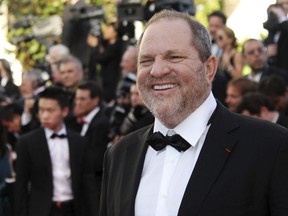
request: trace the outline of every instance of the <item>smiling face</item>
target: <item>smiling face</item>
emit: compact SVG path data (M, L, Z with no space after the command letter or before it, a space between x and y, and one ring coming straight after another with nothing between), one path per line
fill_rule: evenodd
M137 81L140 94L146 105L157 118L165 125L170 128L174 128L190 114L203 103L208 96L211 88L211 82L215 74L216 62L214 57L210 57L204 63L200 60L199 55L196 49L192 44L193 37L188 24L184 20L177 18L173 20L169 20L164 18L152 23L145 31L141 42L139 46Z

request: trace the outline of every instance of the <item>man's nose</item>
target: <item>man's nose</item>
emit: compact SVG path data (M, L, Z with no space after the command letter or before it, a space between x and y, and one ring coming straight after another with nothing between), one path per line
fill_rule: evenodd
M155 77L162 77L168 74L169 74L170 70L170 67L168 62L162 59L158 58L156 58L152 66L152 68L150 74Z

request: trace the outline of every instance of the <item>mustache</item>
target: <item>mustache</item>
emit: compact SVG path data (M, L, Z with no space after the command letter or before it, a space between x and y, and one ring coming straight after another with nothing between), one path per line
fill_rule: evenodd
M178 83L179 81L178 77L171 75L170 76L166 76L162 78L157 78L150 76L145 80L145 85L157 82L165 82L170 83L168 82L174 83Z

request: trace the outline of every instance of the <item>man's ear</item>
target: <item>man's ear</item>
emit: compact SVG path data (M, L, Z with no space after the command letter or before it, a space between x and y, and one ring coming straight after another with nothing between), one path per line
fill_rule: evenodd
M95 103L98 105L100 105L100 97L96 96L98 97L96 97L92 100L95 100Z
M215 56L211 56L206 60L205 65L206 68L205 69L207 79L211 82L213 81L217 70L218 65L217 58Z
M68 115L69 111L69 108L67 107L63 107L62 110L62 117L64 118Z
M260 111L260 115L263 114L265 114L269 112L268 108L264 106L261 106Z

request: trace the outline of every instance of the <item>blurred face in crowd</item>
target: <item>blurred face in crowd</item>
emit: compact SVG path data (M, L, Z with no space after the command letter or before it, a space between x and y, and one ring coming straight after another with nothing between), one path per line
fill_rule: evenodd
M232 85L228 85L227 87L226 94L226 98L225 102L227 103L227 106L230 111L235 112L236 110L237 105L239 104L242 98L242 95L238 87Z
M204 62L202 62L196 49L192 44L192 33L186 21L181 19L169 20L163 18L152 24L145 30L141 43L139 44L138 63L137 81L140 94L145 104L156 117L165 125L169 128L173 128L183 120L202 104L209 94L211 87L211 82L214 76L216 68L216 62L214 58L210 58Z
M219 47L223 49L232 45L233 39L234 38L232 38L226 33L224 29L222 29L222 28L218 30L216 36L216 41Z
M131 72L136 73L137 69L137 53L136 48L128 48L124 53L122 57L120 65L122 70L122 73L125 74L129 72Z
M43 127L50 129L56 132L60 130L62 128L63 124L63 120L66 116L68 113L68 108L61 108L61 107L57 100L50 99L46 98L40 98L38 103L39 109L38 113L40 122Z
M105 24L102 26L103 34L103 39L104 39L110 42L110 43L114 43L117 37L117 32L113 25L109 24Z
M5 128L6 126L7 131L11 133L17 133L21 132L21 116L16 114L14 114L12 119L8 121L9 120L2 120L2 124Z
M217 16L211 16L209 20L208 21L208 30L213 40L216 40L217 32L217 31L225 25L223 22L223 20Z
M248 41L244 44L243 49L243 54L245 62L251 67L252 71L256 72L262 70L266 62L267 58L266 54L266 50L262 42L254 40L252 41Z
M81 116L85 116L90 113L93 109L97 107L99 103L99 97L91 98L90 92L89 90L81 89L77 89L74 101L74 107L73 112L75 116L79 117Z
M134 107L138 105L144 105L143 102L142 98L140 97L138 89L136 85L132 85L130 89L130 96L131 106Z
M75 86L78 82L82 80L83 76L83 72L82 69L78 68L74 62L62 62L60 65L59 72L61 73L59 73L61 81L61 82L64 86L69 88Z

